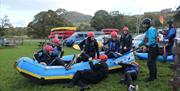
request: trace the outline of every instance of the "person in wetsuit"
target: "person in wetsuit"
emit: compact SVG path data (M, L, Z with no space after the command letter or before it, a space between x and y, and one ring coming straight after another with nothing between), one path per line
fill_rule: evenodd
M81 53L80 57L78 57L77 62L86 61L88 61L89 57L94 58L92 59L96 58L96 55L98 59L99 57L99 50L97 40L96 41L94 32L88 32L87 35L87 39L83 40L80 44L79 42L79 46L82 52L83 51L83 53Z
M120 39L121 43L121 51L120 49L121 53L122 54L126 53L130 51L132 47L132 37L129 32L129 30L127 26L126 25L123 29L123 34Z
M158 51L159 51L158 46L158 34L157 29L152 26L152 23L150 18L145 18L142 23L144 25L142 26L146 28L146 31L144 39L140 44L139 46L144 45L143 48L144 51L146 51L147 49L148 53L148 59L147 64L149 72L149 76L146 80L146 82L153 81L156 79L157 79L157 72L156 59L159 54Z
M105 53L108 57L109 58L116 58L120 56L122 54L119 54L120 48L120 40L119 42L117 32L111 32L111 39L109 39L105 44L104 42L104 46L107 45L108 45L106 49L105 48Z
M122 65L122 68L124 72L124 78L120 80L120 83L125 84L128 86L128 91L136 91L138 89L138 85L136 85L132 82L138 79L137 78L139 71L139 64L136 62L132 62L131 64L119 63L117 64Z
M100 60L100 61L94 64L92 61L89 61L90 69L88 70L80 70L76 72L72 79L70 83L65 86L66 87L73 87L74 85L78 85L81 89L81 91L85 91L83 90L88 89L87 84L94 83L94 84L99 82L106 78L108 75L108 65L106 64L106 60L109 58L104 54L103 54L99 56Z

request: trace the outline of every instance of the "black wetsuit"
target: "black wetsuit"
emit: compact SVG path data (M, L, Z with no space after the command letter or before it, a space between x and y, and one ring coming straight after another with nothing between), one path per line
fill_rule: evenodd
M131 50L132 46L132 36L129 34L125 34L120 38L121 44L121 53L123 54ZM124 48L125 47L128 49L124 50Z
M108 73L108 67L106 63L104 62L99 62L95 64L92 64L94 63L90 61L89 63L91 70L85 70L77 71L74 76L71 82L69 83L75 85L79 85L80 87L84 85L85 84L93 83L97 83L101 81L102 80L107 77Z
M98 44L95 38L93 41L89 38L88 38L84 40L79 44L80 49L84 51L84 55L82 52L82 54L78 59L78 61L87 61L88 60L88 56L89 57L95 58L97 53L97 57L99 57L99 51Z

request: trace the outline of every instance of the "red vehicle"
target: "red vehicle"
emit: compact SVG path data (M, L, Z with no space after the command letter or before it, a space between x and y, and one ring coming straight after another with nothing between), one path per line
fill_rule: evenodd
M101 30L105 35L109 34L114 31L118 33L121 31L119 29L111 28L106 28L108 29L103 29Z
M52 28L51 31L50 36L49 34L48 38L52 38L56 37L65 39L69 37L75 32L76 32L76 27L58 27L56 28Z

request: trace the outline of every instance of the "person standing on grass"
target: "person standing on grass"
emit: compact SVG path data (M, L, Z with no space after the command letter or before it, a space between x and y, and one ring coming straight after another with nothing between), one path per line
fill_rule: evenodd
M149 71L149 78L146 79L146 82L153 81L156 79L157 79L157 72L156 59L159 53L158 52L158 42L157 40L158 36L157 29L152 26L152 22L150 18L145 18L142 23L144 25L142 26L146 28L146 31L144 39L140 44L141 45L139 46L144 45L143 48L144 51L148 50L148 59L147 64Z
M121 50L121 54L122 54L126 53L130 51L132 47L132 37L129 32L129 29L126 25L123 29L123 35L120 40L121 42L121 47L122 45Z
M172 49L174 44L174 42L176 35L176 29L174 27L174 21L171 20L166 23L169 24L169 28L165 34L163 35L165 35L165 39L168 39L168 45L166 47L167 52L165 56L166 58L164 59L167 59L167 55L171 53L172 53ZM166 60L165 61L166 63Z

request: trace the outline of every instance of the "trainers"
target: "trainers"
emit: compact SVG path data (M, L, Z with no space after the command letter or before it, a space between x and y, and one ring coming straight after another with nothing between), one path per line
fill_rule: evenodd
M134 85L130 84L128 87L128 91L137 91L138 89L138 85Z

